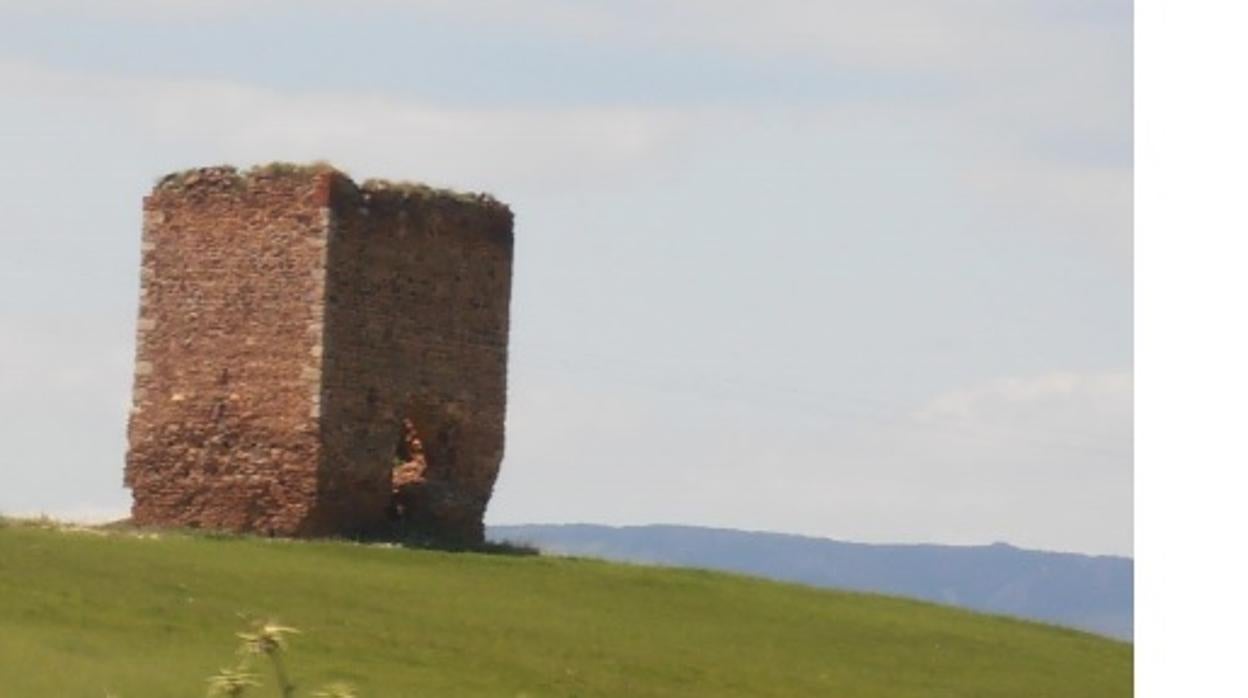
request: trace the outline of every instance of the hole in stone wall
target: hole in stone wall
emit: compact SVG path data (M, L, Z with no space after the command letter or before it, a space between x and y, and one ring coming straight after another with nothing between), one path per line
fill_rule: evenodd
M431 407L418 404L409 405L404 417L399 422L392 456L391 497L387 513L391 521L403 528L420 530L436 527L452 512L454 487L454 474L458 459L459 421L454 413L442 405Z
M428 469L428 464L423 437L412 419L406 418L401 423L393 457L391 515L393 519L401 521L413 518L419 505L421 487L425 481Z

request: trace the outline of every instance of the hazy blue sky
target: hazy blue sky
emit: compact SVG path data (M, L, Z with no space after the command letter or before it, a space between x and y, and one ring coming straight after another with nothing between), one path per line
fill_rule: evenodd
M381 176L493 192L517 212L508 450L488 519L493 522L687 523L794 532L861 541L1008 542L1031 547L1126 554L1132 552L1132 177L1131 4L1120 0L801 0L324 2L317 0L0 2L0 365L0 511L97 517L125 511L129 494L120 487L136 308L141 197L160 173L193 165L327 159L359 178Z

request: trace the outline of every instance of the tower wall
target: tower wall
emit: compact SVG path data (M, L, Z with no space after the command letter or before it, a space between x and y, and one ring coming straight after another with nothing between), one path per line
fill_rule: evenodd
M507 208L491 199L440 192L417 186L352 185L348 180L336 180L332 195L326 303L326 331L323 406L325 419L323 473L327 506L339 519L373 523L394 495L393 467L415 456L399 452L415 438L419 443L422 473L399 494L407 522L420 531L443 540L479 541L483 538L482 519L503 454L513 217Z
M241 178L229 167L193 171L163 180L145 200L136 366L125 480L134 495L132 514L136 523L289 534L307 531L313 523L320 455L318 410L328 209L324 187L311 178L272 173Z

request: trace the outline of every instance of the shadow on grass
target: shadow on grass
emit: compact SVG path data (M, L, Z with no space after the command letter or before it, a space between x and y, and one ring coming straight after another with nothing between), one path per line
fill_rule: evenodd
M363 544L392 545L415 550L512 556L541 556L541 549L529 544L512 541L489 541L477 542L440 538L412 527L394 525L363 535L354 536L289 539L322 542L342 541ZM142 527L134 525L129 518L92 527L99 530L118 533L176 533L208 540L236 540L250 538L267 538L261 534L251 534L193 528L176 528ZM4 520L0 519L0 525L4 525Z
M512 556L539 556L542 552L536 547L528 544L511 541L472 541L434 536L418 528L396 524L359 538L359 542L385 543L412 549L429 550L444 552L460 552Z

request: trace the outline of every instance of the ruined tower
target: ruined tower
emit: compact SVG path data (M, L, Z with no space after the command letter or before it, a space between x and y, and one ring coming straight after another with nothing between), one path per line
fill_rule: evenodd
M397 522L443 539L470 542L482 540L482 520L503 453L509 307L513 241L510 209L488 196L460 194L417 185L354 181L329 166L272 165L241 173L229 167L195 169L163 178L144 201L141 289L133 405L124 483L132 490L135 523L292 535L356 534L379 530Z

